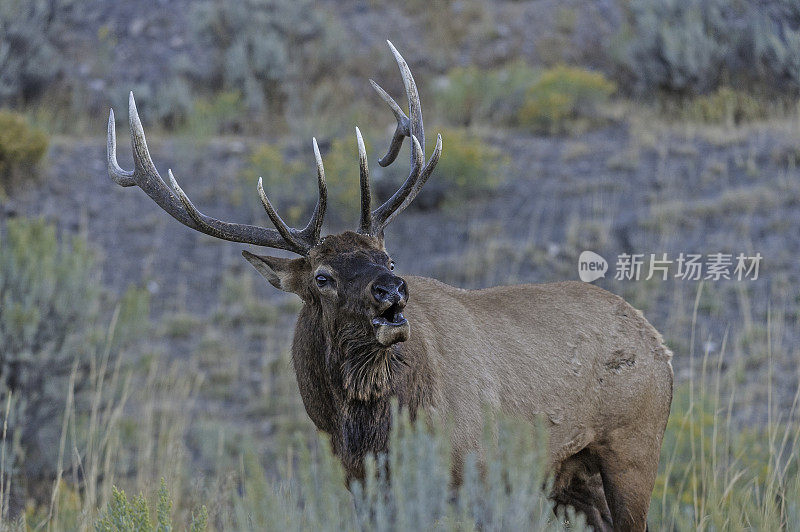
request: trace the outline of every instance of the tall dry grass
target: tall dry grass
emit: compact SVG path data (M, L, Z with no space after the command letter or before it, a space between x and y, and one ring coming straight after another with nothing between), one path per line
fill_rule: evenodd
M555 517L540 488L545 484L541 433L508 419L501 422L497 440L487 439L489 463L485 482L470 461L463 486L451 491L449 479L450 448L443 428L414 427L405 418L393 429L391 453L370 462L371 477L365 485L346 491L342 470L324 438L299 435L289 438L285 456L276 463L265 464L252 445L241 447L235 456L219 456L220 463L237 462L236 470L223 467L202 479L205 488L198 489L186 440L191 422L188 405L197 400L200 383L177 366L167 367L156 360L150 362L143 377L124 370L119 362L107 373L108 353L107 349L96 358L91 381L95 394L87 426L77 422L72 392L65 397L58 473L48 505L29 508L18 520L12 521L3 507L2 529L91 530L112 500L112 486L118 485L130 493L142 493L155 509L161 477L169 484L178 528L189 525L193 511L205 504L210 510L209 527L216 530L269 529L307 530L494 529L562 529L566 521ZM793 529L800 518L800 481L797 474L800 455L800 426L797 413L800 393L796 393L790 409L779 409L773 399L771 317L764 326L768 334L766 423L744 427L736 421L737 379L726 363L731 342L727 334L717 352L687 353L695 363L686 381L678 384L662 452L661 465L651 504L649 520L651 529L682 530ZM703 289L701 284L695 297L689 346L696 345L696 322ZM581 529L580 518L565 516L571 529ZM112 401L100 401L104 390L114 390ZM3 471L2 486L7 493L10 476ZM111 344L116 320L112 318L107 341ZM379 473L389 464L392 477ZM81 426L88 427L85 435L75 434Z

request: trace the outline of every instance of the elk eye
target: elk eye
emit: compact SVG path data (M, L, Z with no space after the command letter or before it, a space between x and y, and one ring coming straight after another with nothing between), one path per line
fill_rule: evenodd
M395 265L394 261L390 261L389 268L390 271L394 271L395 267Z
M318 286L318 287L322 287L327 285L330 281L329 277L325 275L320 274L315 277L315 279Z

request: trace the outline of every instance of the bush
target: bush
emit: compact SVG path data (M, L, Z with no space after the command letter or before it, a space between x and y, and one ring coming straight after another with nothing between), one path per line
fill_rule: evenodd
M500 151L486 144L483 140L463 129L445 129L440 131L443 137L443 153L433 174L420 195L412 204L412 208L437 208L446 202L470 199L495 189L502 182L503 166L506 162ZM317 199L316 175L312 165L298 162L287 162L277 147L265 144L252 151L249 167L242 173L242 195L262 217L263 209L255 192L257 176L263 176L265 190L274 206L287 223L298 225L305 224ZM328 149L322 151L328 190L328 210L325 219L337 225L352 225L357 218L360 207L360 186L356 137L352 134L333 139ZM365 136L365 146L369 160L373 190L373 208L393 194L407 177L409 172L408 143L396 162L386 169L380 168L375 162L378 156ZM427 140L428 157L435 143L435 137Z
M0 395L5 403L11 393L14 401L9 421L10 434L18 441L11 455L11 464L16 460L26 479L40 479L54 472L55 462L54 454L60 434L60 419L68 389L68 379L74 363L88 365L89 355L84 346L89 342L97 343L93 325L98 309L98 294L95 288L92 258L84 243L76 239L71 246L58 244L54 229L39 221L10 220L0 244L0 356Z
M516 115L523 102L526 91L537 79L539 73L522 62L516 62L502 68L487 70L474 66L458 67L449 71L446 77L436 85L435 113L450 124L458 126L467 126L481 122L490 122L498 124L513 124Z
M798 479L798 451L789 441L797 442L798 428L796 421L764 427L732 427L730 407L717 380L715 385L709 379L676 387L661 454L660 469L651 500L651 521L660 522L664 528L677 530L704 528L722 530L737 527L766 530L786 528L788 512L797 511L800 500L800 483ZM792 420L795 413L794 407L783 419Z
M8 111L0 111L0 187L16 180L24 172L31 172L34 166L41 161L47 151L48 143L48 136L42 131L32 127L22 115Z
M779 91L796 93L800 88L800 56L796 53L800 40L800 4L792 0L767 0L763 2L732 2L728 0L631 0L628 4L628 21L610 51L616 62L620 84L634 94L675 93L683 95L702 94L713 91L724 83L757 85Z
M76 76L85 76L85 73L75 74L76 65L69 65L72 58L62 51L70 45L77 32L75 28L85 24L87 20L96 20L97 5L81 0L3 0L0 4L0 105L20 106L35 102L47 94L57 101L56 108L65 103L76 105L76 100L86 96L82 82L74 83ZM73 115L68 131L74 131L75 121ZM81 70L87 65L81 64ZM83 55L81 61L87 58Z
M59 442L67 397L71 395L70 380L74 385L74 408L80 423L84 423L92 401L90 389L100 372L99 357L108 363L114 353L130 336L114 334L114 327L108 332L99 324L100 298L93 258L84 241L76 238L69 243L58 241L54 228L41 221L13 219L7 222L4 234L0 234L0 384L0 398L4 407L10 401L8 421L9 441L14 443L6 454L5 470L14 472L12 510L26 490L31 497L42 496L36 490L50 486L58 468ZM134 292L128 292L114 322L120 331L147 320L146 302Z
M706 123L723 124L738 124L744 122L748 122L764 118L770 113L766 105L747 92L735 90L728 87L722 87L711 94L698 96L690 100L686 106L684 115L687 119Z
M202 61L192 61L191 75L207 85L228 91L237 91L241 93L248 109L260 112L268 110L281 111L286 94L280 85L291 76L295 51L305 42L319 35L324 29L323 22L310 1L266 0L247 0L240 2L224 2L216 0L207 0L194 5L190 13L194 40L201 46L206 56Z
M429 133L441 133L443 141L442 154L436 167L417 198L410 204L409 209L424 210L434 209L472 199L493 191L503 182L507 160L499 150L489 145L477 135L466 129L458 128L441 128L429 126ZM393 164L386 169L375 169L373 200L376 204L389 198L401 185L407 177L410 169L408 155L408 139L405 147ZM351 191L353 205L357 206L359 192L356 179ZM429 159L436 141L435 137L429 137L426 142L427 155Z
M583 125L597 122L597 105L606 101L616 89L616 85L601 74L576 67L558 66L541 71L534 70L523 63L517 62L500 69L486 70L473 66L451 70L443 81L438 82L436 110L449 124L461 126L487 122L512 127L521 126L537 132L561 133L581 120Z
M777 82L778 86L788 87L795 95L800 89L800 24L800 4L794 0L774 0L765 6L761 15L755 18L752 29L752 40L755 46L756 56L760 59L762 72L766 72L768 78L767 83Z
M522 126L537 132L562 133L578 120L597 121L597 105L604 103L616 89L615 84L605 78L602 74L575 67L561 65L544 71L541 76L528 90L525 96L525 100L519 113L519 121Z
M165 482L162 477L157 499L156 512L157 522L155 528L152 523L150 515L151 511L147 500L141 493L129 501L125 492L114 487L112 491L112 498L108 504L107 508L95 524L95 531L100 532L168 532L173 530L172 517L172 509L173 505ZM208 509L203 505L197 512L192 512L192 518L189 528L189 532L201 532L207 529Z
M141 105L143 109L142 113L145 117L156 121L169 130L173 130L188 124L190 119L194 119L204 125L208 122L203 120L207 116L202 112L206 109L199 108L201 103L193 101L191 88L187 81L178 76L171 76L157 86L154 98L147 98L148 90L139 104L139 96L137 92L137 106ZM198 123L191 123L192 133L199 134L206 133L211 126L207 126L202 131ZM215 130L207 133L212 134L218 132Z
M241 94L237 91L223 91L207 98L199 98L195 99L185 120L189 132L196 136L211 136L221 134L241 134L254 128L254 124L248 124L248 113Z
M450 203L475 198L494 190L501 184L507 160L498 149L489 145L482 139L466 130L456 129L445 129L441 131L443 142L443 149L441 158L433 174L425 188L439 189L440 184L444 193L443 201ZM435 145L435 139L430 139L429 146Z
M543 494L546 441L543 429L532 430L528 422L504 419L486 429L486 476L479 474L474 455L466 461L463 484L456 490L451 488L451 447L443 426L428 430L425 423L412 424L406 415L394 417L389 454L366 459L367 482L353 486L352 494L345 489L342 468L325 440L317 449L311 449L306 441L298 440L293 449L298 454L296 464L283 471L280 484L264 479L259 462L251 454L246 458L244 470L247 475L243 496L237 502L230 529L335 530L545 530L583 529L582 520L569 513L570 525L553 518L552 506ZM392 473L384 474L386 464Z
M311 166L287 161L282 151L278 146L266 143L254 148L249 157L248 165L240 174L240 193L244 204L260 219L266 215L257 192L257 179L262 176L264 189L270 200L283 219L290 225L305 223L304 216L310 216L307 211L316 199L317 189L315 173L304 174L304 169Z
M287 161L282 152L276 145L264 144L254 149L251 154L248 166L242 173L242 197L259 216L266 216L256 191L257 177L262 176L265 191L273 205L284 220L291 225L305 225L318 198L316 168L310 146L303 146L300 152L303 160ZM338 224L349 222L358 215L360 207L360 187L356 138L354 132L349 135L334 138L326 151L324 144L320 148L324 164L328 195L328 207L325 219ZM372 163L376 159L370 144L365 138L365 146ZM375 164L371 164L371 170L379 173Z
M38 0L4 0L0 5L0 104L29 100L41 93L46 86L57 78L61 71L62 57L55 39L58 35L57 24L59 11L63 10L66 2L60 1L51 2Z

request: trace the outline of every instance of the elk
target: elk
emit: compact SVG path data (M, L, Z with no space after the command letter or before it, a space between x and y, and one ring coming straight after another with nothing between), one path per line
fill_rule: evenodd
M410 137L411 168L407 179L387 201L373 210L367 157L360 131L356 128L360 174L360 221L357 230L321 236L327 196L323 162L315 139L313 143L319 195L308 225L301 229L289 227L274 209L259 178L257 192L275 229L220 221L199 212L168 170L171 189L161 178L149 154L142 127L131 92L129 105L134 171L125 171L117 164L114 114L111 109L108 125L108 173L121 187L138 186L171 216L192 229L224 240L292 251L298 258L263 256L243 251L244 256L274 287L298 295L303 302L292 343L292 361L305 409L318 429L330 435L333 449L351 480L365 477L363 461L368 454L387 452L392 399L414 414L451 422L456 483L466 452L480 452L485 408L531 420L543 415L549 428L548 449L554 482L550 496L557 505L569 505L586 514L588 523L597 530L644 530L672 396L672 355L653 326L638 311L616 295L584 282L562 282L464 290L429 278L397 275L384 243L384 228L412 202L432 173L443 151L440 135L431 156L425 162L425 138L418 90L406 61L389 42L402 76L408 101L408 115L374 80L369 82L389 106L397 123L387 154L377 162L386 167L395 160L406 137Z

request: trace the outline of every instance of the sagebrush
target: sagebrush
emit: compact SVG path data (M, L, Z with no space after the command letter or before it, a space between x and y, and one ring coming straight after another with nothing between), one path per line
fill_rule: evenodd
M13 112L0 110L0 191L17 181L35 178L38 174L36 166L40 163L46 154L49 142L48 136L41 130L31 125L23 115Z

